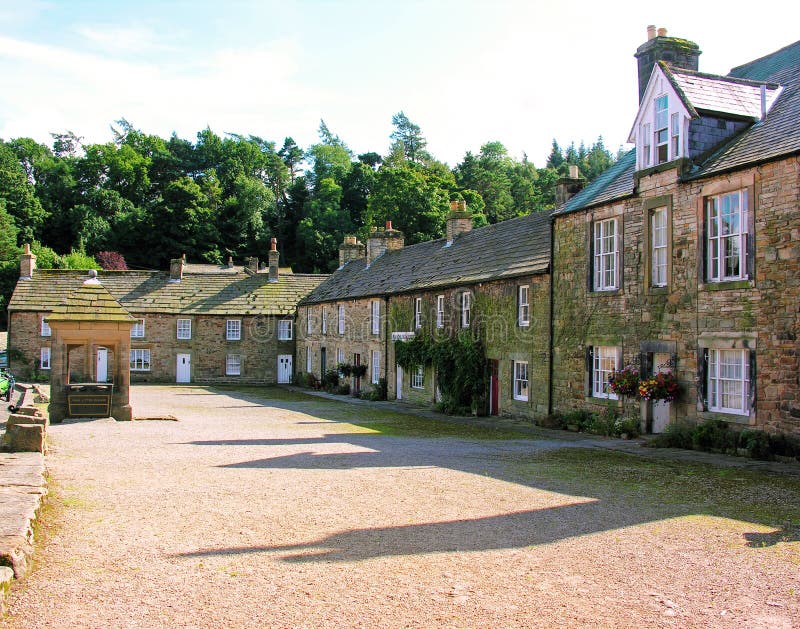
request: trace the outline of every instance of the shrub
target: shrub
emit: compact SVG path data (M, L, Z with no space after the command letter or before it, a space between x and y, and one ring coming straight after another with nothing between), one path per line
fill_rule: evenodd
M323 379L323 386L327 391L332 392L338 387L339 383L339 372L335 369L330 369L325 372Z
M339 363L337 366L337 370L340 375L346 378L349 377L352 373L353 368L351 364L347 363Z
M738 443L740 447L747 450L748 456L755 459L764 460L768 460L772 458L769 435L763 431L750 429L745 429L739 435Z
M612 436L619 433L617 432L618 422L618 416L616 411L613 407L607 406L599 414L593 415L588 428L591 432L607 436Z
M340 395L349 395L350 393L350 387L349 383L344 382L346 383L339 384L336 389L335 392Z
M649 443L652 447L668 447L688 449L692 449L693 445L693 435L696 425L686 421L679 421L668 425L664 433L655 436Z
M565 426L572 425L576 425L581 430L587 430L592 424L594 420L594 417L592 413L585 409L576 409L565 414L563 418L564 424Z
M692 445L693 449L710 451L726 452L735 450L737 443L737 436L734 432L730 430L728 424L721 420L710 419L696 427L692 434Z

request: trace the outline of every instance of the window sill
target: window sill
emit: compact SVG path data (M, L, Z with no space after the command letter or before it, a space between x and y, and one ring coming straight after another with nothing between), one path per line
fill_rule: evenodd
M527 402L529 401L527 397L516 397L516 395L513 399L514 401L523 402Z
M623 293L621 288L617 288L613 289L602 290L594 289L589 291L588 295L595 298L602 297L622 295Z
M663 286L650 286L647 292L651 295L665 295L669 294L669 288L668 284Z
M698 418L705 420L710 420L712 419L724 421L728 423L743 425L750 425L754 423L751 419L751 415L747 414L743 414L727 413L719 411L703 411L698 413Z
M741 280L729 280L718 282L707 282L700 285L701 290L712 291L737 290L746 289L755 287L754 281L749 279L745 279Z

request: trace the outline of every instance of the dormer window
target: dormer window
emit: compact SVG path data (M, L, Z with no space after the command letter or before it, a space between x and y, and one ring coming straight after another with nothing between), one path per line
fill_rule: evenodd
M655 115L654 119L655 125L655 137L656 157L655 161L656 165L669 161L669 131L668 98L666 94L655 99L654 103L655 111Z

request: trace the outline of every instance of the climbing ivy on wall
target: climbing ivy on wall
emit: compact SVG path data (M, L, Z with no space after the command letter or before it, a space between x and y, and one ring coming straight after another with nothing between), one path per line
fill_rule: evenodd
M484 411L487 388L487 363L484 344L466 329L453 336L446 336L434 339L427 335L419 335L408 341L395 341L395 353L397 361L404 369L410 370L419 365L433 365L437 375L437 382L441 396L441 409L445 412L453 414L466 414Z

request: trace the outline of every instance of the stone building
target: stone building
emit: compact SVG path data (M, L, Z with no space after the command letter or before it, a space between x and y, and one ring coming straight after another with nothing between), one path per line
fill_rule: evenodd
M326 276L298 274L278 267L279 254L273 241L268 266L260 268L256 258L250 258L245 266L187 264L182 257L172 261L170 273L145 271L99 271L98 280L136 320L131 331L130 368L132 382L261 383L291 382L295 349L294 319L297 303L322 281ZM86 276L85 271L36 269L34 256L27 247L22 257L20 277L9 304L9 344L12 368L19 379L48 376L51 357L49 313L80 287ZM106 377L102 366L109 357L99 348L90 359L98 364L86 365L76 358L71 364L73 382Z
M674 402L650 402L641 404L642 428L657 433L679 417L700 420L713 418L775 432L800 433L800 387L798 381L800 277L800 41L740 67L723 76L698 72L698 45L659 32L637 50L640 102L629 140L636 148L554 212L553 272L553 409L559 411L619 404L607 385L610 372L634 364L646 377L667 369L677 375L682 392Z
M475 409L494 414L510 414L533 417L548 413L549 362L548 358L550 217L546 212L472 230L472 219L463 202L453 202L447 221L446 238L405 246L403 235L388 224L384 230L373 230L366 246L348 236L340 248L340 268L301 302L298 312L298 367L318 377L341 362L367 364L367 384L376 385L382 377L386 379L389 398L433 405L438 399L437 375L431 366L418 365L409 372L395 363L395 344L422 334L434 339L464 331L483 342L491 374L485 409Z

